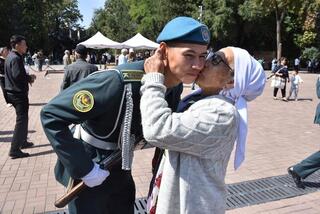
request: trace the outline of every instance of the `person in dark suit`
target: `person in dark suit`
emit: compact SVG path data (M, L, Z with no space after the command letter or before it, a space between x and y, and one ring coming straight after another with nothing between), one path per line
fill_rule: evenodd
M76 46L75 53L76 60L75 62L71 64L66 66L65 69L63 81L61 86L61 90L63 90L67 88L76 82L77 82L83 78L87 77L90 74L98 70L98 67L87 62L86 63L86 58L88 53L87 49L83 44L82 46L81 44Z
M85 213L96 214L100 213L117 214L134 214L135 186L131 173L132 153L133 145L128 143L142 138L141 116L139 111L141 79L144 74L144 60L131 63L123 64L107 71L95 72L62 91L46 105L41 110L41 120L44 131L58 157L55 173L56 179L66 187L70 178L84 182L89 187L80 193L75 199L68 204L69 212L73 214ZM168 63L165 71L167 75L166 83L168 88L165 95L166 100L173 111L177 108L183 88L182 82L189 83L193 82L204 67L210 36L208 27L191 18L184 18L174 21L175 28L169 30L165 28L162 32L163 37L168 45ZM109 170L101 169L99 163L114 152L119 150L120 147L122 152L122 161ZM68 127L72 124L80 124L79 131L72 132ZM173 42L180 41L179 45Z
M316 171L320 169L320 151L318 151L308 157L297 164L288 168L288 172L292 177L295 183L298 188L305 188L305 186L302 181L302 179L304 179ZM320 126L320 102L317 106L314 121L315 124L319 124ZM316 90L317 96L320 100L320 76L318 76L316 84Z
M27 50L27 46L25 37L18 35L13 35L10 39L10 44L12 49L8 55L5 61L5 89L7 93L8 97L8 101L12 104L15 109L16 113L16 122L10 149L9 155L12 159L19 158L27 157L30 155L21 151L22 148L27 148L33 146L33 143L27 142L28 126L28 118L29 102L28 98L29 84L33 83L36 77L36 76L32 74L28 74L25 69L24 64L23 56Z
M5 90L5 80L4 71L5 59L7 56L9 52L9 51L7 47L1 47L0 50L0 84L3 94L5 101L6 102L8 106L13 105L9 103L7 93Z

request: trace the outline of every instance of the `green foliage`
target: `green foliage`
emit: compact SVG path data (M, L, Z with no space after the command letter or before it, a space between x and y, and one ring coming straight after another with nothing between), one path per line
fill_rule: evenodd
M210 30L213 37L214 38L224 37L228 36L228 26L233 23L234 23L234 19L230 18L233 16L233 12L232 8L228 7L226 3L226 1L222 0L212 1L208 0L204 0L203 2L205 10L204 19L203 17L204 22L208 25Z
M297 45L302 48L308 47L312 45L313 44L314 44L317 34L314 32L309 31L305 31L302 35L300 34L295 37L295 40L294 40Z
M319 60L320 58L320 52L318 48L314 47L309 47L311 48L305 48L302 53L302 58L308 60Z
M60 41L64 34L68 34L68 29L73 29L79 26L77 23L82 17L78 8L78 4L77 0L8 0L6 1L0 1L0 8L2 12L0 15L0 27L1 25L0 42L1 45L7 45L9 41L10 36L14 34L20 34L26 36L28 45L30 50L40 49L44 49L45 52L51 52L55 45Z
M243 4L239 5L238 14L245 20L252 21L258 18L262 18L266 16L270 13L270 7L264 8L263 8L260 6L258 1L245 1Z
M277 34L277 44L282 42L282 48L284 51L284 55L289 54L293 52L297 52L295 48L302 48L307 46L313 44L316 38L317 33L313 30L309 30L306 33L305 25L306 25L309 14L319 10L317 6L319 4L319 0L259 0L245 0L243 4L239 8L239 13L243 19L252 22L259 20L262 20L268 17L273 16L275 17L275 23L281 31L276 32L276 25L274 25L274 29L272 30L274 33L274 38ZM276 43L273 43L273 47L277 47Z
M291 54L295 56L299 54L299 49L314 46L320 46L320 0L209 0L106 0L104 8L96 10L90 27L87 31L87 36L94 35L98 30L108 37L116 41L121 42L130 38L138 32L150 39L155 40L166 23L173 18L179 16L190 16L207 24L210 30L212 45L217 49L228 45L239 46L250 50L265 50L274 51L276 44L276 23L281 24L281 40L283 52L287 57ZM66 48L72 48L78 41L69 39L69 29L77 29L81 28L78 23L82 18L78 8L78 0L6 0L0 2L0 46L6 44L12 34L21 34L26 36L31 50L38 49L44 49L47 53L53 50L61 51ZM201 18L200 16L199 6L204 6Z
M103 9L96 10L94 16L92 24L92 28L99 31L106 36L111 39L120 42L122 42L133 36L135 33L136 25L131 19L128 8L123 0L107 0Z
M155 40L159 33L167 22L173 18L177 16L191 16L196 18L199 16L198 11L197 2L201 2L199 0L195 1L191 0L163 0L159 1L149 0L124 0L129 9L129 13L131 17L131 21L135 23L137 27L135 32L139 32L150 39Z

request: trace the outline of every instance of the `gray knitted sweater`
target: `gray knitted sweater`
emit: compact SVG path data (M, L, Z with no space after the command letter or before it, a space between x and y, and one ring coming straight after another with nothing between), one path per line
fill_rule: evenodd
M231 154L236 137L239 117L236 108L225 98L219 95L215 96L210 96L195 103L186 111L182 113L172 113L165 100L165 94L166 88L163 84L164 80L164 75L157 73L150 73L145 75L142 81L143 85L141 89L142 96L140 105L142 118L143 131L145 139L152 144L157 147L163 148L168 150L164 165L164 169L159 194L157 209L157 214L216 214L225 213L225 178L227 165Z

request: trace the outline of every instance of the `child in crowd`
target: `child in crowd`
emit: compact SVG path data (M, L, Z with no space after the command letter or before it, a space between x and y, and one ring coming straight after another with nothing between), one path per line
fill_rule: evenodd
M295 101L299 100L297 99L299 90L299 86L303 81L299 74L299 72L296 68L293 72L293 74L290 79L291 83L291 86L288 98L287 97L288 101L291 96L293 92L294 93L294 97Z

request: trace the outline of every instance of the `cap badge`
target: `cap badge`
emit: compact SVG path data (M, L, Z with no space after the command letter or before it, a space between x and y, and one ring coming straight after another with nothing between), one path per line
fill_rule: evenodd
M202 27L201 29L203 40L209 43L210 40L209 31L207 27Z

